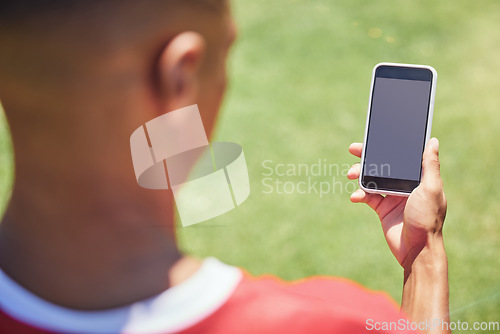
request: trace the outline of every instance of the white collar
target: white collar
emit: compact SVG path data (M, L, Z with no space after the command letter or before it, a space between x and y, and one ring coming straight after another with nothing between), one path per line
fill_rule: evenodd
M9 315L22 322L47 330L68 333L172 333L191 327L213 313L228 300L242 279L242 273L238 268L227 265L214 258L206 258L197 272L180 284L173 287L154 297L124 307L101 311L79 311L66 308L48 302L33 294L15 282L0 269L0 309Z

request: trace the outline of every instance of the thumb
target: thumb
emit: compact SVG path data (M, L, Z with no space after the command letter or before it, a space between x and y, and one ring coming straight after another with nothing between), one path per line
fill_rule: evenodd
M440 174L439 149L439 141L435 138L431 138L428 142L425 149L423 156L422 166L423 170L422 174L422 183L426 186L431 188L440 187L441 181Z

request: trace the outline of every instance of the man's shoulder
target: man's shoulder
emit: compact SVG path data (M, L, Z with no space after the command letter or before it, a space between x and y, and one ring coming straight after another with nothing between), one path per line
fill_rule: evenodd
M147 332L192 334L197 333L212 334L225 333L296 333L313 332L318 334L339 332L356 333L366 333L373 323L395 322L399 320L399 307L384 293L371 291L347 279L331 277L313 277L292 282L288 282L270 275L255 277L235 267L226 265L212 257L204 261L202 266L192 277L153 298L114 310L87 312L62 308L45 301L25 290L0 272L0 332L27 333L70 332L89 333L98 332L121 333L140 333Z
M202 331L208 333L216 333L225 331L237 333L302 333L306 331L311 331L315 333L330 333L339 331L353 333L366 333L367 320L372 319L384 319L388 321L397 321L399 314L397 304L384 293L371 291L352 281L346 279L333 277L313 277L292 282L287 282L270 275L254 277L246 273L231 297L214 314L198 324L186 333Z

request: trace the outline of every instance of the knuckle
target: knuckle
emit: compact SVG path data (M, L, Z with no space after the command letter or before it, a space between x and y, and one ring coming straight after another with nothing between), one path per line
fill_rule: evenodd
M440 170L440 162L438 158L436 157L432 157L430 158L429 159L429 163L433 165L439 170Z
M433 159L433 163L434 163L438 171L441 169L441 165L439 159L435 158L437 159Z
M428 154L430 155L424 156L424 158L425 162L429 164L436 165L439 169L440 165L440 161L438 156L433 154Z
M447 199L444 193L443 192L442 198L441 207L444 211L445 213L447 209Z
M436 197L437 197L441 196L443 192L442 187L442 183L440 182L427 182L424 186L424 188L425 192L431 196Z

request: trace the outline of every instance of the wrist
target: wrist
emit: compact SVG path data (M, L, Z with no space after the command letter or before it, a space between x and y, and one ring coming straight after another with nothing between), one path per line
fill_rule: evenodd
M405 275L405 281L409 274L414 271L425 272L429 274L433 273L440 276L443 274L447 274L447 260L442 233L438 232L429 234L425 244L417 246L411 249L402 264Z

